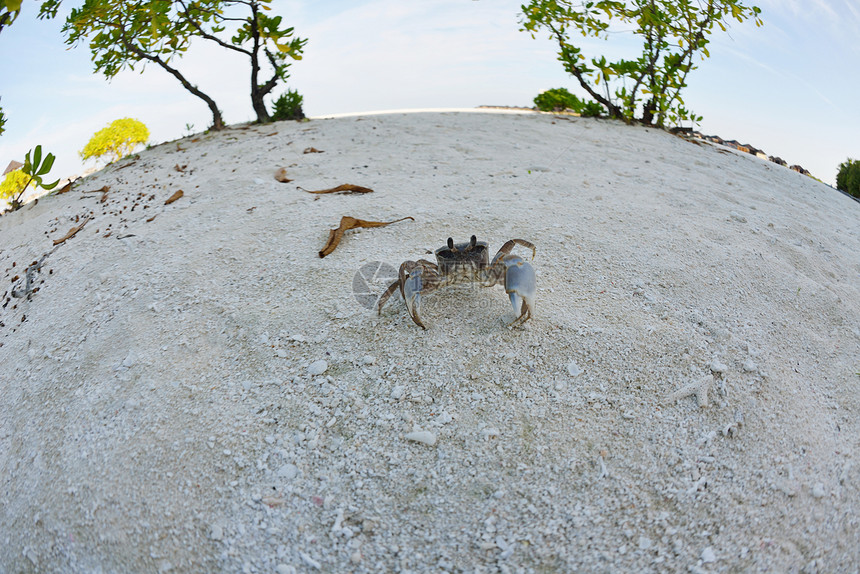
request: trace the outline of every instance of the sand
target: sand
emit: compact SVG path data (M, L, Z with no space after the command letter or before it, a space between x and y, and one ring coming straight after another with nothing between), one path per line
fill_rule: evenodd
M743 154L616 122L547 114L433 113L351 117L239 127L156 146L86 178L72 190L0 218L0 268L4 272L0 340L0 571L5 572L801 572L858 572L860 560L860 204L807 177ZM505 326L514 316L502 287L456 286L424 298L425 331L411 321L398 295L377 315L353 295L356 272L431 256L450 237L465 242L473 233L494 251L512 237L535 243L538 291L535 317L516 330ZM331 256L317 257L331 230L345 215L375 221L415 218L385 227L348 231ZM26 267L47 253L29 298L11 298L10 291L24 289ZM369 187L374 193L318 195L306 193L346 183ZM87 221L75 236L54 248L53 242ZM294 181L274 180L279 167Z

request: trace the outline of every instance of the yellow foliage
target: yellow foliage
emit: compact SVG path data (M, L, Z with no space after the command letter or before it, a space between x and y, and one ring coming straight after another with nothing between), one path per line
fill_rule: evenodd
M128 118L122 118L114 121L107 127L97 131L80 153L82 159L107 157L109 164L131 153L137 145L146 143L149 138L149 129L139 120Z
M30 176L29 176L19 169L17 169L8 173L0 184L0 199L14 199L23 191L30 180Z

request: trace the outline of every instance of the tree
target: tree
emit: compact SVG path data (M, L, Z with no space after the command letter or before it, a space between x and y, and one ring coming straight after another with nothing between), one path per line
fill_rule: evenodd
M96 132L80 153L82 160L107 156L108 162L112 163L131 153L137 145L145 144L149 138L149 129L139 120L128 118L122 118L114 121L108 126Z
M860 161L849 158L839 166L839 170L836 177L837 189L845 192L855 197L860 197Z
M259 122L270 120L262 99L279 83L288 79L289 58L299 60L305 40L293 36L293 28L281 29L281 16L271 17L264 14L272 0L88 0L82 6L72 10L63 28L69 45L88 40L96 70L111 78L125 68L132 69L138 64L155 64L174 76L186 90L204 101L212 114L214 130L223 128L222 116L215 101L187 79L172 63L187 51L192 39L201 38L247 56L251 65L251 101ZM260 84L261 57L266 59L273 69L272 77ZM236 15L244 10L250 15ZM229 27L233 36L225 35Z
M689 73L697 67L693 63L696 56L708 57L709 38L715 25L725 31L733 18L740 23L752 17L760 27L759 8L746 6L739 0L638 0L620 1L608 0L581 2L566 0L531 0L530 4L523 6L523 27L534 36L541 30L546 30L559 46L558 59L586 92L608 110L610 117L660 126L691 120L697 122L701 120L685 108L681 93L686 86ZM608 39L618 32L628 32L642 38L642 53L634 59L620 59L611 63L604 56L587 58L571 37L574 33L585 38Z

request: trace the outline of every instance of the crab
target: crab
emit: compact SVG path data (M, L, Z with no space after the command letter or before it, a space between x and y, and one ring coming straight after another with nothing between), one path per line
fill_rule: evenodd
M381 314L383 307L395 290L399 289L412 320L419 326L426 329L419 312L422 295L427 295L442 287L459 283L475 282L485 287L503 284L517 316L508 326L513 327L522 324L532 316L535 304L536 280L532 265L519 256L510 253L517 244L532 250L532 260L537 250L533 244L522 239L511 239L502 246L490 262L487 242L477 240L473 234L469 242L455 244L452 238L448 238L447 245L435 250L436 264L423 259L403 262L400 267L398 277L381 295L378 302L378 313Z

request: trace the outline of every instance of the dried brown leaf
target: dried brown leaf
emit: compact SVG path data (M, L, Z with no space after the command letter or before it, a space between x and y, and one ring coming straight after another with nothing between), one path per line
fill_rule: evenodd
M59 239L53 240L53 245L58 245L63 243L69 239L75 236L86 224L90 220L91 216L87 216L80 224L76 226L71 228L67 234L63 237Z
M314 147L309 147L305 149L304 149L303 153L305 154L314 153L323 153L325 152Z
M282 167L275 171L275 179L280 182L287 183L293 181L287 175L287 168Z
M343 184L336 187L328 189L313 191L304 189L300 187L297 189L314 194L326 194L342 192L347 193L370 193L374 191L372 189L351 184Z
M110 186L106 185L101 188L97 190L84 191L81 193L106 193L110 190Z
M165 201L165 205L168 205L176 201L182 197L183 197L184 193L182 190L179 190L176 192L169 198Z
M329 239L325 246L319 253L319 257L323 258L333 252L340 242L345 232L345 231L357 228L368 228L385 226L408 219L415 221L414 218L409 216L388 222L367 221L347 216L343 216L337 229L330 230Z
M74 181L69 181L69 182L56 192L55 192L57 195L62 194L69 192L72 188Z
M176 164L174 168L175 170L179 172L184 173L187 167L187 164L185 165L180 166L179 164Z

